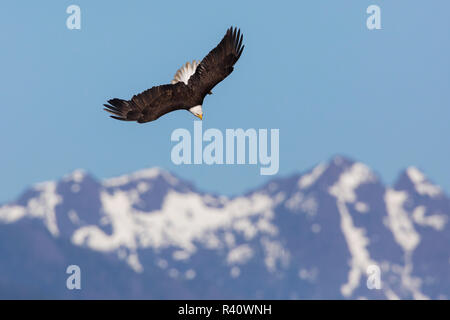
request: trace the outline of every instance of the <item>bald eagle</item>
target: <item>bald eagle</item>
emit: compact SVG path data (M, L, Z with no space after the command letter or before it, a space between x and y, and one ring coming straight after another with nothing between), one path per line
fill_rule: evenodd
M211 94L211 90L220 82L228 76L233 71L233 67L240 57L244 48L242 44L243 38L240 31L236 28L231 27L227 31L220 43L199 63L196 61L188 62L177 71L171 83L154 87L132 97L131 100L113 99L109 100L104 109L112 114L112 118L124 121L135 121L142 123L153 121L170 112L177 110L187 110L202 120L203 115L202 106L204 99L207 94Z

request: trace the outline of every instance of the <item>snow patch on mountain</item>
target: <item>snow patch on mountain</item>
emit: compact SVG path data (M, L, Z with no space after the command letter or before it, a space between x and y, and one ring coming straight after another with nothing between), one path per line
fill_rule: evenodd
M71 222L75 225L80 225L80 221L81 222L79 217L76 211L75 210L71 210L68 212L68 216Z
M12 223L18 220L26 217L42 219L45 225L51 234L56 237L59 233L55 211L55 207L62 202L62 197L56 193L56 182L50 181L37 184L32 188L39 193L36 197L29 199L26 206L13 205L11 206L7 205L0 207L0 221L7 223Z
M302 211L307 213L308 215L313 216L317 213L318 208L318 204L317 200L314 196L309 194L307 195L297 190L285 203L285 207L294 212Z
M398 191L391 189L387 189L385 196L385 200L388 217L388 226L392 232L397 243L402 247L405 252L411 252L416 248L420 241L420 236L414 227L413 221L410 218L408 212L404 208L404 204L408 197L407 193L403 191Z
M434 229L439 231L443 230L447 222L447 216L442 214L436 214L427 216L425 215L426 211L426 207L424 206L419 206L414 209L412 216L415 223L420 225L423 226L428 226L434 228Z
M68 182L73 181L71 182L80 183L84 180L85 176L86 178L86 174L85 170L81 169L78 169L63 177L63 181Z
M128 254L127 261L128 265L136 272L138 273L142 273L144 269L142 265L139 260L139 258L136 252L132 252L129 256Z
M350 269L348 276L348 282L341 286L341 293L346 297L351 296L354 290L359 286L362 276L366 271L368 266L377 263L371 259L367 247L370 241L366 236L366 230L363 228L359 228L354 225L352 217L348 210L347 203L354 203L357 199L355 190L362 184L373 182L376 178L368 167L361 163L355 163L348 169L341 174L337 182L329 188L329 193L337 198L337 206L341 219L341 229L344 235L348 247L351 254Z
M12 223L21 219L27 214L26 207L14 205L5 205L1 207L0 208L0 222L5 223Z
M341 286L341 293L346 297L351 296L353 292L359 285L362 277L370 265L376 264L377 263L370 258L370 254L367 248L369 240L366 236L366 230L363 228L357 228L354 224L345 202L338 200L337 204L341 219L341 228L345 237L351 256L350 264L351 268L348 275L348 282Z
M442 192L441 188L430 183L422 172L415 167L409 167L406 172L408 176L413 183L417 192L422 195L426 195L432 197L434 197L442 194Z
M198 250L195 242L199 242L210 248L215 248L226 245L214 233L220 229L232 230L241 234L248 240L252 239L259 233L271 235L276 233L277 229L272 223L274 202L270 197L260 194L254 194L247 198L242 197L227 201L224 206L219 208L206 206L201 195L194 193L179 193L171 190L164 200L161 210L146 212L135 209L132 205L139 200L137 195L129 192L116 191L111 194L107 192L101 192L101 199L104 213L109 217L113 231L111 235L107 234L97 226L87 226L77 229L74 233L72 239L74 244L86 246L97 251L112 251L124 246L134 252L139 248L150 248L158 249L173 247L183 250L183 254L177 256L177 260L186 259ZM251 223L250 218L255 218L257 223Z
M358 202L355 203L355 208L358 212L363 213L367 213L369 210L369 205L366 203L358 201Z
M82 169L78 169L63 177L62 181L65 182L72 182L70 189L72 193L77 193L81 190L81 186L80 185L83 181L87 175L87 173Z
M189 259L190 255L190 253L186 251L182 250L176 250L178 251L174 251L172 255L172 258L175 260L181 261Z
M309 269L305 268L301 268L298 273L299 278L306 281L313 283L316 281L318 274L319 273L317 268L313 267Z
M264 261L269 272L273 272L277 271L279 267L286 268L289 264L290 258L290 254L283 246L280 242L266 237L261 238L261 243L264 249L265 255Z
M322 163L318 165L309 173L304 175L299 179L298 184L299 188L301 189L305 189L309 187L324 173L328 166L328 165Z
M196 276L196 271L192 269L188 269L185 273L185 278L188 280L193 280Z
M242 245L236 247L229 251L229 252L227 256L227 263L231 265L234 264L245 264L248 260L252 258L253 254L253 250L250 246L246 244L242 244Z
M359 186L364 183L368 183L376 181L376 177L369 168L365 165L361 163L354 163L349 169L345 171L340 175L339 179L329 190L330 194L336 197L340 201L354 203L357 199L355 191Z
M419 278L412 275L413 269L412 256L412 252L405 252L404 265L402 269L401 276L401 281L404 288L410 291L414 299L419 300L427 300L430 298L421 292L421 286L423 281Z
M412 276L413 267L412 258L413 252L420 242L421 240L419 233L414 229L414 222L404 207L404 205L408 198L408 194L403 191L398 191L391 189L387 189L385 195L385 200L388 216L388 226L391 230L397 243L404 249L404 266L400 268L399 272L401 276L402 285L405 289L409 290L415 299L427 299L428 297L421 292L421 287L422 279ZM423 217L419 210L416 214L419 220Z

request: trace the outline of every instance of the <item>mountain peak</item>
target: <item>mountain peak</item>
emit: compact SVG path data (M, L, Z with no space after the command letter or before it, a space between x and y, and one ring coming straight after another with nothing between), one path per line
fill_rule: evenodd
M63 177L63 181L67 181L65 182L72 181L78 183L82 182L88 174L87 173L84 169L77 169L72 172L68 174Z
M356 163L356 161L348 157L341 155L336 155L330 160L329 164L330 166L334 166L340 168L346 168Z
M412 191L422 196L436 197L442 195L442 189L431 182L429 180L423 172L414 166L410 166L401 174L395 186L396 189L403 189Z
M360 182L366 178L372 181L377 180L375 175L370 168L362 163L341 155L337 155L327 162L319 164L309 171L301 176L298 183L300 189L305 189L310 187L317 183L320 183L328 188L342 179L349 183L361 180ZM361 174L365 177L360 177Z

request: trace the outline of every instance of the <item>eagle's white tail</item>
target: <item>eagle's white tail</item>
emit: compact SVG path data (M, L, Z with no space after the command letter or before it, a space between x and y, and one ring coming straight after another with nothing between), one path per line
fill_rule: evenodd
M178 70L177 71L171 83L174 84L180 82L184 82L187 86L189 78L195 73L196 69L200 63L195 60L191 62L193 63L188 62L184 65Z

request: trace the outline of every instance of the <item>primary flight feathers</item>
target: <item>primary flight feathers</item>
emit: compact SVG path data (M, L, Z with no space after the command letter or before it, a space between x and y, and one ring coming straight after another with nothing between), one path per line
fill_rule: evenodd
M238 29L231 27L227 31L220 43L199 63L194 60L191 64L188 62L177 71L171 84L167 84L153 87L139 94L133 96L131 100L124 100L115 98L108 101L109 104L104 104L105 110L113 114L112 118L125 121L135 121L142 123L153 121L165 114L177 110L188 110L196 116L202 119L203 115L202 106L204 98L207 94L211 94L211 90L231 73L234 65L242 54L244 47L242 43L243 37Z

